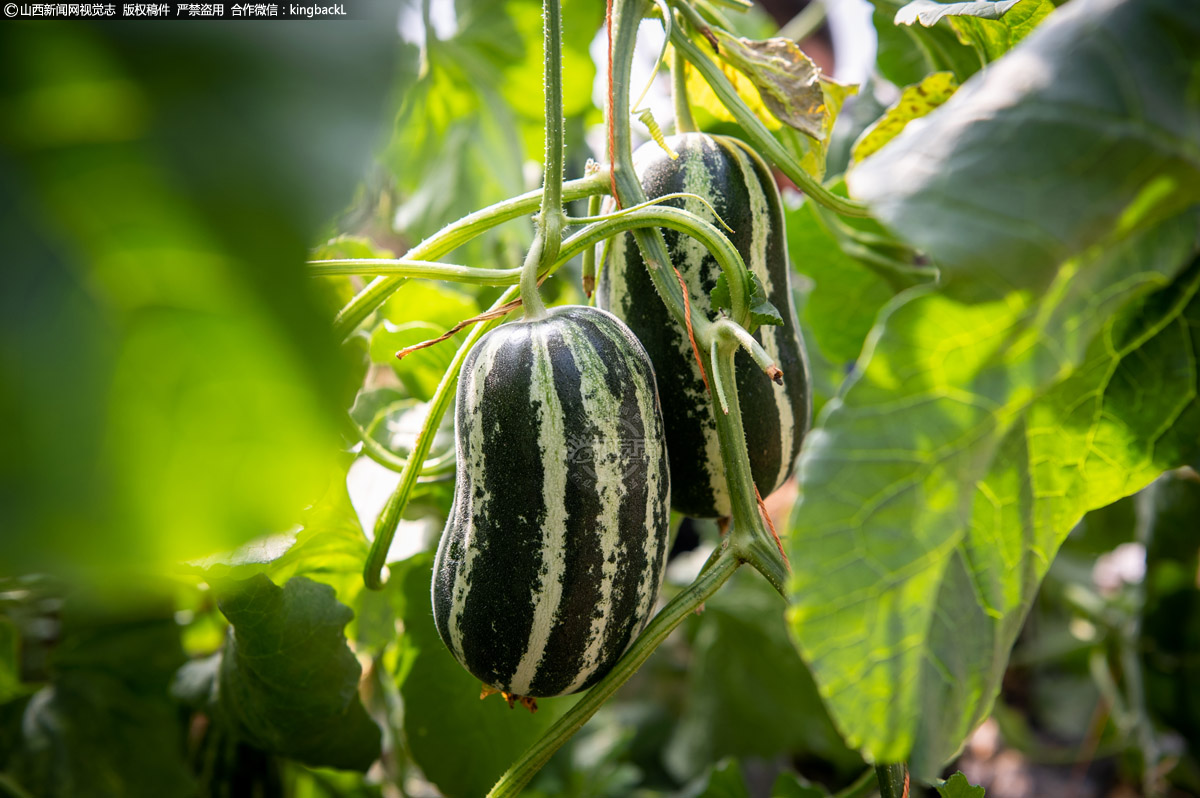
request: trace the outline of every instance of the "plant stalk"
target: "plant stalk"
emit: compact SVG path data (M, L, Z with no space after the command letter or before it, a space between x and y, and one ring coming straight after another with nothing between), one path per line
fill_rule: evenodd
M610 72L610 92L606 106L606 120L614 148L612 170L619 208L647 202L647 198L633 168L629 102L632 62L638 28L650 6L649 0L614 0L611 24L612 37ZM662 233L655 229L639 229L633 233L655 287L674 319L682 326L686 326L686 312L682 290L671 272L671 262Z
M909 775L905 765L901 763L888 765L877 765L875 769L880 791L880 798L909 798Z
M675 129L677 134L698 131L688 99L686 73L686 60L678 48L673 48L671 68L672 78L672 96L676 121Z
M544 106L545 111L544 130L545 147L543 189L541 209L537 219L537 232L523 267L521 283L525 320L534 320L546 317L547 313L538 288L538 272L555 261L560 247L564 217L562 206L562 190L564 133L562 87L561 18L560 0L543 0Z
M710 358L708 369L726 385L726 413L715 413L717 431L730 501L733 521L727 538L736 556L756 569L785 597L788 570L760 513L746 445L739 397L736 388L735 354L738 348L737 342L725 336L718 336L716 343L716 358Z
M484 232L500 224L535 212L541 203L544 191L537 189L477 211L446 226L406 252L406 259L414 261L431 261L443 256ZM401 276L384 276L373 280L340 311L334 321L334 330L339 339L346 338L406 280ZM609 192L610 179L607 169L600 169L596 173L562 184L562 201L571 201Z
M520 281L521 268L498 269L464 266L460 265L425 261L417 261L406 259L363 258L359 259L335 259L308 261L310 275L317 277L360 275L383 275L402 278L429 279L480 285L513 285Z
M594 293L597 274L596 245L583 249L581 266L582 278L582 286L585 296L590 299ZM599 215L601 208L601 199L599 195L595 195L589 198L587 212L589 217Z

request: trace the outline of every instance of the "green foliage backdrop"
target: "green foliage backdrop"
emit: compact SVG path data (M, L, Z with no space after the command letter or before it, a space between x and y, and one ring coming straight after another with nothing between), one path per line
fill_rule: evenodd
M438 641L428 594L432 551L449 510L454 473L451 421L442 422L400 520L382 591L363 585L371 528L466 332L397 361L395 351L437 337L493 305L501 287L407 280L341 343L331 331L334 316L365 284L361 276L312 277L305 260L394 258L468 213L529 191L542 156L542 4L536 0L456 0L452 25L431 23L429 3L372 3L370 21L267 24L0 23L0 539L0 796L479 796L584 699L546 699L535 715L488 697ZM772 500L792 568L784 600L750 568L738 573L679 628L528 785L527 796L866 797L877 785L870 765L909 765L915 791L974 798L982 792L950 764L985 718L1026 761L1103 760L1080 778L1098 794L1118 784L1146 795L1200 794L1195 662L1200 633L1195 521L1200 495L1200 157L1200 5L1169 0L871 1L879 45L875 73L854 98L796 57L811 80L800 97L775 96L789 83L755 54L776 23L729 0L669 0L679 33L728 80L722 89L687 71L696 119L706 130L753 139L755 129L725 104L801 111L821 141L766 118L789 178L820 176L832 195L864 201L870 214L856 219L788 190L786 230L818 414L794 483ZM563 83L568 179L581 177L605 117L594 101L594 41L604 25L604 3L564 0ZM444 258L469 267L519 267L535 228L523 217L464 242ZM661 598L681 595L708 552L723 545L716 523L674 520L680 542ZM586 302L574 261L544 284L547 303ZM1145 571L1105 582L1098 574L1124 551ZM982 774L987 757L968 746L961 767Z

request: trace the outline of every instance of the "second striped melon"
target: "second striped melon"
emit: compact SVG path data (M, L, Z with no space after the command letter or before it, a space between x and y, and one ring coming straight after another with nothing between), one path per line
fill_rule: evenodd
M625 325L606 311L569 305L551 310L547 317L504 325L483 336L466 358L460 376L455 415L458 471L453 506L435 560L432 593L435 621L442 639L459 662L484 683L514 696L544 697L571 693L590 687L610 670L648 619L660 587L666 558L670 510L670 482L663 424L652 366L642 346Z
M642 146L633 154L636 173L650 199L681 191L705 198L731 229L724 231L766 290L767 297L783 316L782 326L762 326L754 335L784 373L784 385L774 384L743 351L737 355L737 383L752 474L761 495L765 497L789 477L811 418L807 363L788 280L789 269L780 197L769 169L755 152L734 138L687 133L668 137L667 144L680 156L674 161L653 141ZM695 517L727 516L730 504L710 397L702 380L686 330L672 319L656 292L632 235L627 233L614 239L610 256L597 285L597 304L625 321L645 346L657 372L663 403L676 511ZM702 244L680 232L664 231L671 259L686 283L692 310L717 318L709 297L721 269ZM713 222L712 214L702 202L691 198L666 201Z

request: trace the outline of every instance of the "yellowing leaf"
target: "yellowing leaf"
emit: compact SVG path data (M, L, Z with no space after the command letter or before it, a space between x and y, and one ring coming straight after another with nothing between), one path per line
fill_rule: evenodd
M775 38L758 41L735 37L716 28L713 32L719 42L721 58L744 73L755 87L763 102L776 118L816 139L822 139L825 134L825 122L829 115L820 68L791 39Z
M724 60L718 58L715 62L734 86L739 96L755 114L772 130L777 130L783 126L782 122L767 108L755 84L742 72ZM688 98L692 105L702 108L718 120L729 122L736 122L734 116L730 113L697 70L689 62L686 66L686 82Z
M812 138L792 128L784 128L780 137L785 146L794 154L804 170L818 179L823 179L830 132L846 98L856 93L859 88L855 85L845 85L822 77L821 85L825 98L825 114L822 124L822 133L820 138Z
M854 161L864 160L898 135L912 120L926 115L950 98L959 85L951 72L935 72L917 84L904 88L898 101L886 111L882 117L862 133L854 145L851 156Z

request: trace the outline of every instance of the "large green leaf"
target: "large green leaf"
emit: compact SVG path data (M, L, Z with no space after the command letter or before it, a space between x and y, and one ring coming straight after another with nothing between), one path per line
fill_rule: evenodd
M0 292L0 408L10 423L0 446L0 505L4 505L6 533L0 536L0 571L90 569L98 577L208 554L289 524L291 515L319 490L325 459L336 444L335 425L346 376L313 283L304 272L305 249L331 215L349 200L377 131L396 38L393 27L366 21L255 26L203 23L192 26L17 24L0 27L0 234L5 246L4 288Z
M1200 103L1195 90L1195 53L1200 44L1200 6L1157 0L1145 2L1082 1L1062 9L987 72L962 86L952 99L904 132L847 176L853 195L870 203L877 218L932 255L950 280L960 272L993 277L986 288L995 293L1017 288L1044 289L1060 265L1119 227L1127 230L1144 216L1173 210L1200 198Z
M247 579L260 573L276 584L283 584L295 576L303 576L332 586L342 602L351 605L362 590L361 570L369 545L347 491L347 468L355 456L345 454L328 471L326 488L316 501L297 515L298 525L289 530L254 540L232 551L215 554L191 564L200 571L199 576L211 583Z
M1050 559L1082 513L1138 490L1163 469L1184 462L1197 441L1195 345L1189 328L1195 272L1176 278L1197 252L1197 213L1179 213L1196 179L1195 137L1200 117L1187 51L1200 47L1200 11L1167 4L1077 2L939 108L864 163L851 179L887 225L927 250L943 271L942 285L903 293L885 309L853 377L811 434L800 464L802 498L792 519L791 629L846 740L876 761L909 761L920 777L932 777L989 709L1017 632ZM1127 72L1118 76L1099 67L1115 46ZM1103 114L1080 111L1101 98L1110 101ZM1061 158L1073 132L1075 157ZM1047 158L1046 142L1056 142L1057 160ZM1039 148L1024 137L1039 127ZM1037 81L1023 80L1037 64Z
M576 699L569 697L540 700L536 714L531 714L519 705L510 708L498 694L480 701L481 683L459 664L443 644L433 623L430 592L432 555L422 554L391 567L393 579L402 579L405 611L404 659L411 663L400 686L405 705L404 726L412 756L425 774L448 798L466 798L485 794L513 761L548 728Z
M306 764L364 771L380 756L381 735L379 727L369 718L357 694L361 667L347 645L343 630L354 614L336 599L331 587L297 576L280 588L260 574L245 580L221 584L219 606L231 625L225 648L206 663L196 663L186 678L202 685L205 672L211 673L210 709L216 721L255 748L296 759Z
M0 747L0 768L31 795L79 798L105 798L116 795L192 795L197 794L184 757L185 726L167 691L173 674L184 660L179 631L169 604L154 599L139 606L113 606L101 597L76 595L61 610L61 624L49 664L49 683L23 705L19 736ZM40 623L55 623L45 616Z
M772 759L781 755L818 759L849 773L862 762L845 747L824 710L810 675L789 641L778 595L758 575L743 571L707 603L703 613L690 623L694 636L686 704L663 755L670 771L681 780L702 772L712 762L727 756Z

